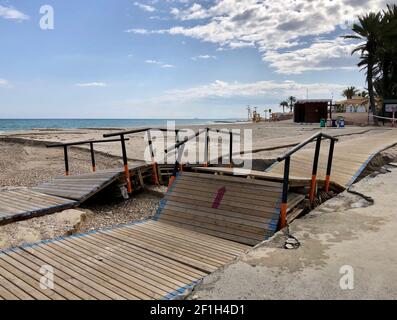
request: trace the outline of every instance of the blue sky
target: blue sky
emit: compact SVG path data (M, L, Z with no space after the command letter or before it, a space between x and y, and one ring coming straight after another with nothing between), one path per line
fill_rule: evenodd
M304 99L308 90L310 98L340 98L340 91L347 85L364 86L363 74L354 66L356 59L349 54L354 44L341 39L340 35L348 33L346 26L354 20L357 14L385 7L383 0L294 0L278 1L228 0L206 1L172 0L144 0L138 1L124 0L44 1L30 0L0 1L0 23L1 39L0 62L0 118L214 118L245 117L247 104L263 109L276 106L290 94ZM39 23L42 16L39 11L44 4L54 8L54 30L41 30Z

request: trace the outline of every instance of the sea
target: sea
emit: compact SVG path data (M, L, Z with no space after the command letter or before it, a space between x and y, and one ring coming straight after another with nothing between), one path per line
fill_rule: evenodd
M226 122L227 123L232 123L242 121L241 119L0 119L0 132L25 130L38 129L54 129L52 128L61 129L94 128L124 128L147 127L165 127L169 121L174 121L176 126L191 125L203 125Z

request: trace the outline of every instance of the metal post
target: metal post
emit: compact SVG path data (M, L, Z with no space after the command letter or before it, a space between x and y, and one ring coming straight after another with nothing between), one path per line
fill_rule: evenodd
M182 173L183 170L182 157L181 155L180 158L178 162L179 164L179 169ZM179 144L180 141L179 136L179 131L181 130L177 130L175 131L176 135L176 144ZM178 148L178 152L182 149L182 146L179 146ZM183 144L183 150L184 148L185 144L184 146ZM178 158L180 154L178 153Z
M132 193L132 186L131 182L129 169L128 164L127 152L126 151L125 138L123 134L120 135L121 139L122 153L123 157L123 161L125 176L127 184L127 189L128 193Z
M231 130L230 135L230 143L229 148L230 146L229 153L229 167L232 168L233 166L233 133Z
M65 175L68 176L70 175L69 169L68 152L67 146L65 144L64 149L64 154L65 170Z
M313 203L315 198L317 182L317 174L319 158L321 145L322 137L322 135L319 135L317 139L315 153L313 165L312 176L310 194L310 202Z
M170 189L176 178L179 170L180 170L180 164L184 150L185 146L185 144L184 144L179 147L178 152L177 158L175 163L173 173L169 181L168 188L169 189Z
M288 200L289 182L290 162L290 157L287 157L285 160L284 170L283 189L281 205L280 212L280 229L283 229L287 224L287 218Z
M331 140L330 143L329 155L328 159L326 177L325 188L325 192L329 192L330 186L330 179L332 167L333 157L335 142L334 140Z
M153 182L158 185L159 185L159 181L158 168L157 164L155 161L155 157L153 148L153 144L151 134L149 129L147 132L148 138L149 148L151 155L152 166L153 178Z
M93 172L96 172L96 164L95 157L94 146L93 142L90 142L90 150L91 154L92 168Z
M209 128L206 128L205 139L204 156L204 167L208 167L209 163Z

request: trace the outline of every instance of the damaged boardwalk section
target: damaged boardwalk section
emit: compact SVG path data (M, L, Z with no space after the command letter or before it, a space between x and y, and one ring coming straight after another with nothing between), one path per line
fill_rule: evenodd
M266 172L229 168L191 168L177 174L174 169L173 182L153 219L85 234L60 238L6 250L0 252L0 299L59 300L74 300L173 299L198 283L201 279L223 266L227 265L259 243L271 237L286 222L286 215L305 199L305 195L293 192L295 188L311 187L310 195L314 195L317 187L310 164L314 163L319 183L325 183L327 175L331 175L332 184L345 188L352 184L363 171L369 162L381 151L397 143L397 133L393 130L336 144L334 159L328 148L318 148L326 134L319 133L282 158ZM53 212L78 205L121 179L132 188L143 187L143 171L148 171L152 177L158 173L155 165L137 163L120 170L101 171L79 176L68 176L60 177L29 190L8 191L0 192L0 222L16 220L26 217ZM317 141L316 155L313 163L313 150L299 150L313 141ZM337 139L327 136L331 143L335 143ZM330 172L330 159L334 161ZM288 175L283 174L288 166ZM175 168L181 166L177 161Z
M0 298L5 299L171 299L197 283L200 279L232 261L258 243L269 237L276 231L279 214L277 207L280 185L273 183L246 180L236 181L221 177L209 181L200 174L182 173L168 193L154 220L91 233L48 241L5 251L0 254ZM45 290L40 287L43 266L52 266L54 273L54 287ZM263 196L267 206L252 206L249 202L255 197ZM256 190L253 196L239 196L238 186L246 190ZM200 190L186 188L186 184L200 189L204 182L209 186ZM230 195L225 193L225 189L230 190Z
M124 171L120 169L116 169L74 176L60 176L51 181L30 189L24 189L6 190L0 192L0 225L20 220L57 212L79 206L84 202L117 181L124 178ZM140 163L131 166L130 171L130 175L139 175L141 170L147 169L148 165Z

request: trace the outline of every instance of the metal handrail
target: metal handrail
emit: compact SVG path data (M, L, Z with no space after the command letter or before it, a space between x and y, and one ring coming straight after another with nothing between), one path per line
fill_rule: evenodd
M174 150L179 148L181 146L193 139L197 137L208 130L208 128L207 127L204 131L200 131L200 130L195 134L189 137L188 137L172 146L164 150L165 153L168 153Z
M113 142L118 142L122 140L120 139L109 139L107 140L89 140L81 141L66 143L57 143L47 144L46 147L49 148L61 148L61 146L64 150L65 175L68 176L70 175L69 167L68 148L68 147L89 144L90 146L91 160L92 168L93 172L96 172L96 164L95 155L94 144L106 143Z
M325 138L335 142L339 140L338 139L329 135L325 134L320 132L315 134L296 146L289 150L286 154L282 156L277 158L277 161L280 162L284 160L288 157L291 156L298 151L307 145L315 140L320 136L322 137L320 138Z
M289 180L290 168L291 156L304 147L308 144L312 142L316 141L316 145L312 173L310 191L309 197L311 202L313 204L315 196L317 184L317 177L318 165L320 153L321 143L323 139L330 139L330 147L329 151L326 175L325 186L325 191L329 192L333 158L335 143L338 139L329 135L320 132L307 139L289 151L283 156L278 158L277 161L280 162L285 161L284 168L283 186L282 197L280 212L280 228L284 228L287 224L288 195L289 187Z

